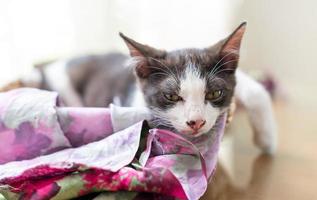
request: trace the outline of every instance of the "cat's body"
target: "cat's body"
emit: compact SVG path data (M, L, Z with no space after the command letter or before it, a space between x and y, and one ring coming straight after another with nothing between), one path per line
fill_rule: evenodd
M132 70L127 70L124 66L128 58L126 55L119 53L108 53L110 54L98 55L92 55L79 57L68 60L63 60L39 67L34 71L40 71L43 83L39 87L43 89L58 91L67 106L105 107L109 106L109 104L114 102L123 106L131 106L131 100L133 93L135 90L135 79Z
M68 106L94 106L105 107L112 103L124 106L147 106L152 112L159 124L182 134L194 137L205 133L214 127L218 117L227 111L234 96L241 104L245 106L249 114L251 123L255 131L255 142L263 151L271 153L276 149L276 129L269 95L260 84L242 72L236 69L238 63L240 43L245 29L244 23L237 30L226 39L206 49L185 49L168 52L140 44L121 34L130 50L131 59L121 54L111 54L99 56L90 56L67 61L56 62L40 69L42 76L42 88L54 90L59 92Z

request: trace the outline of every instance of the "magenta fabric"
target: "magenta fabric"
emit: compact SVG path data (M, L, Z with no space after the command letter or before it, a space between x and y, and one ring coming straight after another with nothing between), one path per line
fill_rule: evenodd
M57 93L31 89L22 89L0 94L0 194L10 199L67 199L74 198L94 192L113 192L106 195L114 195L111 199L121 199L123 194L126 199L138 199L149 193L153 193L152 199L199 199L204 193L215 169L219 144L223 134L225 122L225 115L219 118L215 131L196 138L187 138L167 130L155 129L150 129L145 121L139 121L139 117L131 118L127 116L136 116L137 109L116 107L115 109L103 108L75 108L57 107ZM120 123L118 116L126 116L125 123ZM120 194L125 191L130 193ZM148 115L144 114L144 120ZM126 119L130 119L129 124ZM121 126L122 130L118 130Z
M0 164L1 164L11 161L29 159L63 148L72 147L62 131L57 118L56 109L58 95L54 92L41 91L36 89L19 89L4 93L0 93Z

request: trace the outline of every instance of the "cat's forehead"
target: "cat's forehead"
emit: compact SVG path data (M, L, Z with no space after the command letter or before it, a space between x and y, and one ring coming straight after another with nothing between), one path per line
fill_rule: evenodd
M187 64L185 63L196 64L202 64L200 65L208 64L214 61L217 55L211 54L207 51L203 49L197 49L191 48L193 49L184 49L168 52L166 56L166 62L168 62L170 64L175 64L180 63Z

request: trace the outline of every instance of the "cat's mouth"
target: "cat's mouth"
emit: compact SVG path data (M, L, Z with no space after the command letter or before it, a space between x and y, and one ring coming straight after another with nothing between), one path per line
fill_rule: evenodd
M184 127L182 128L175 128L175 127L172 123L166 124L162 123L165 122L159 118L153 118L153 119L149 121L150 125L150 127L154 128L165 129L172 131L179 134L183 136L190 137L198 137L207 132L209 131L205 129L207 128L204 128L196 130Z

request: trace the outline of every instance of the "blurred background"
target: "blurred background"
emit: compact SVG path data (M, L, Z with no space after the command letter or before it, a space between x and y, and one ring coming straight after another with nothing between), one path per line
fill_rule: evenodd
M317 1L313 0L294 1L290 0L191 0L162 0L158 1L140 0L31 0L0 0L0 86L30 72L34 64L46 61L94 53L105 53L111 51L128 52L118 35L119 30L138 41L160 48L171 49L186 47L206 47L225 37L244 20L248 22L247 30L242 47L240 67L256 77L258 73L266 73L274 76L280 88L279 92L284 100L275 102L276 117L279 125L280 144L277 156L272 160L260 159L260 174L254 174L252 170L258 163L258 153L251 143L251 132L244 114L238 114L231 128L235 134L223 142L227 149L223 151L229 159L223 162L229 163L226 169L235 188L246 188L241 199L316 199L317 161L316 153L317 139L316 135L317 129L315 125L317 112L317 63L315 58L317 43ZM262 183L253 180L254 176L260 176Z
M315 90L316 59L314 59L315 49L317 45L317 14L315 10L317 2L313 0L294 1L282 0L268 0L264 1L256 0L213 0L209 1L199 0L195 1L183 0L169 0L154 1L138 0L134 1L124 0L32 0L25 1L18 0L0 0L0 85L28 72L34 63L92 53L103 53L109 51L126 51L125 46L118 36L119 30L131 37L154 46L169 49L184 47L204 47L210 45L229 34L240 22L246 20L248 24L247 30L242 49L241 68L252 70L265 69L279 75L279 80L292 89L291 95L301 96L305 99L311 103L316 102L317 96L313 95L307 96L302 89L303 85L307 91Z

